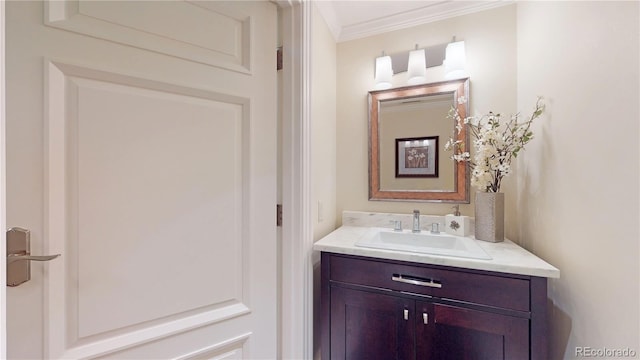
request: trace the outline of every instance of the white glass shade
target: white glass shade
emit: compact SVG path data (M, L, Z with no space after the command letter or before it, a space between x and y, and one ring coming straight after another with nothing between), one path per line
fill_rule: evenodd
M425 52L424 48L419 50L414 50L409 53L408 68L407 70L408 74L408 78L407 83L411 85L416 84L422 83L426 81L426 63Z
M375 77L375 89L386 89L391 88L392 84L392 78L393 74L391 58L390 56L384 56L376 58Z
M450 79L464 77L466 74L466 58L464 41L449 43L446 48L446 53L444 62L445 72L445 78Z

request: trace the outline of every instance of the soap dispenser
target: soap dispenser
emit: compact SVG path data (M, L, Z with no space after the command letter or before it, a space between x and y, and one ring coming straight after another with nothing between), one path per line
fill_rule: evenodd
M455 213L445 215L445 224L446 232L453 235L460 236L467 236L471 235L472 226L470 217L466 216L462 216L459 210L459 204L453 207Z

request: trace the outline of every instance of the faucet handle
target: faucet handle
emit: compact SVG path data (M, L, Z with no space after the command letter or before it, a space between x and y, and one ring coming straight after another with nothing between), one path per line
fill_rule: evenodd
M420 211L416 209L412 211L414 212L413 213L414 215L418 214L419 216L420 212Z
M461 214L459 210L459 205L457 204L451 208L455 209L454 210L454 211L453 215L456 216L460 216Z

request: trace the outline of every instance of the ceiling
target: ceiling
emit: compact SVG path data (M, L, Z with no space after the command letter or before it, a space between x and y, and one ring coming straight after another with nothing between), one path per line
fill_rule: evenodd
M491 0L487 1L421 0L318 0L314 2L325 20L335 38L339 42L356 39L436 21L510 4L514 1L501 1Z

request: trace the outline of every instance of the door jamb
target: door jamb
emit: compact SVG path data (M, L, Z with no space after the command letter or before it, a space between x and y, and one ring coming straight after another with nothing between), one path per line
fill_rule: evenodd
M299 0L278 1L282 13L283 29L282 40L284 51L283 61L284 65L282 111L283 120L282 147L283 156L282 169L282 189L284 213L282 235L281 311L281 359L313 359L313 267L312 260L313 234L311 214L311 188L310 184L311 164L310 117L310 48L311 26L311 6L308 2Z
M6 231L6 175L6 150L5 146L6 142L5 136L6 132L5 105L5 84L6 80L5 73L5 2L1 0L0 5L0 80L0 119L0 359L6 359Z

